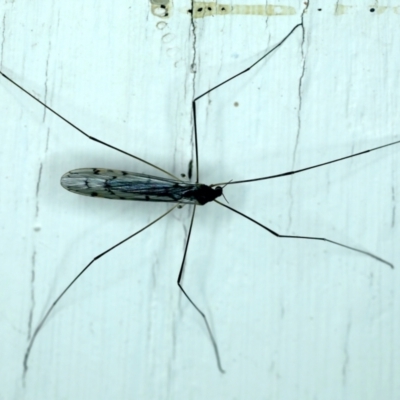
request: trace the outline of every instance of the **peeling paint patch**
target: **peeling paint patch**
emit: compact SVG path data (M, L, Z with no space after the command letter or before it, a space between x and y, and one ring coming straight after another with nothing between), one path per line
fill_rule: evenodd
M161 18L166 18L170 16L171 12L171 7L172 5L170 0L150 0L151 8L151 13L155 16Z
M238 4L234 5L230 4L222 4L214 2L200 2L193 2L193 8L188 10L187 12L193 15L193 18L200 18L211 17L221 15L247 15L270 16L287 16L296 15L298 12L295 7L289 6L269 4L267 5L256 4L250 5ZM361 6L363 7L343 4L336 4L333 13L337 16L347 15L353 12L367 12L379 15L389 13L400 14L400 6ZM317 11L322 11L322 8L317 8ZM166 1L164 0L150 0L153 1ZM308 3L304 3L308 6Z
M193 2L193 9L187 11L193 14L193 18L202 18L219 15L253 15L268 16L291 15L296 15L296 9L290 6L272 5L245 5L217 4L214 2Z
M349 6L341 4L337 4L335 10L335 15L343 15L348 13L353 7L354 6Z

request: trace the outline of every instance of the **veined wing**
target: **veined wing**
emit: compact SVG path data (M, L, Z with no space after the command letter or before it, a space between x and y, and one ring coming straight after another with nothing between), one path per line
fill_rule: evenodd
M176 180L169 178L158 177L145 174L116 170L96 168L84 168L69 171L61 177L61 185L67 190L77 194L94 197L98 197L112 199L178 203L202 205L209 201L213 200L220 195L219 191L202 184L195 184Z

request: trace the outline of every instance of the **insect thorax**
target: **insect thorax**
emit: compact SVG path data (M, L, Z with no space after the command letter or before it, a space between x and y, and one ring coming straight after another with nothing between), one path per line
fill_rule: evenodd
M209 202L214 200L222 195L222 187L218 186L214 188L211 187L203 184L199 184L193 194L193 197L198 201L199 205L204 205Z

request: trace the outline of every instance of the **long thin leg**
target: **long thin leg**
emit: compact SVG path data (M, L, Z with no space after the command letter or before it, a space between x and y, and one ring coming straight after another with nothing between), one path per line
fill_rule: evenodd
M196 100L199 98L195 98L192 102L192 109L193 117L194 131L195 147L196 167L196 183L199 183L199 166L198 147L197 127L196 107Z
M328 242L348 249L368 256L374 259L387 265L394 270L394 265L391 263L369 252L340 243L326 238L318 237L303 236L291 235L283 235L276 232L264 225L250 217L239 211L235 209L216 200L213 200L218 204L234 212L251 221L266 230L273 235L280 238L298 239L315 240Z
M211 187L218 186L246 183L270 179L292 175L309 170L320 167L337 162L342 161L347 159L365 154L387 147L398 144L400 143L400 140L387 144L379 146L366 150L350 155L322 163L296 170L286 172L278 174L265 177L256 178L237 181L232 181L221 183L214 184L210 185Z
M100 254L93 258L66 287L53 302L36 328L30 340L26 351L24 357L23 365L24 371L24 375L26 375L28 368L28 361L31 350L37 336L39 332L42 328L45 322L56 305L66 293L73 285L92 264L101 258L108 253L121 245L132 238L145 230L160 220L168 214L178 206L178 204L138 231L119 242Z
M200 182L199 181L199 173L198 150L197 130L196 107L196 101L215 90L238 77L239 76L249 71L255 66L259 63L270 54L282 45L293 33L298 27L302 26L302 24L298 24L276 45L270 50L250 66L244 70L227 79L221 83L213 87L207 91L200 95L195 98L192 102L192 108L194 127L195 148L196 158L196 183Z
M196 208L194 204L188 235L186 242L184 253L179 273L177 280L177 284L184 295L203 319L207 329L214 351L217 363L218 368L221 373L226 373L222 367L219 353L218 346L206 316L204 312L200 309L190 297L185 290L182 285L182 281L184 272L184 269L187 252L192 230Z
M168 175L177 180L181 181L182 180L163 169L130 153L116 147L101 140L89 135L71 122L62 116L57 112L40 100L26 90L6 75L4 73L0 72L2 76L40 104L75 129L89 139L94 141L114 150L131 157L156 169Z

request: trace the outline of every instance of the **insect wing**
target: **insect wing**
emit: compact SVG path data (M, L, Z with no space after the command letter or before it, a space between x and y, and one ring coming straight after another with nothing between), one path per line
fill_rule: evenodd
M67 190L77 194L94 197L98 197L112 199L163 202L169 202L191 204L199 204L194 198L187 197L188 194L196 188L195 184L180 181L168 178L158 177L145 174L108 169L92 168L84 168L70 171L62 176L61 181L61 185Z

